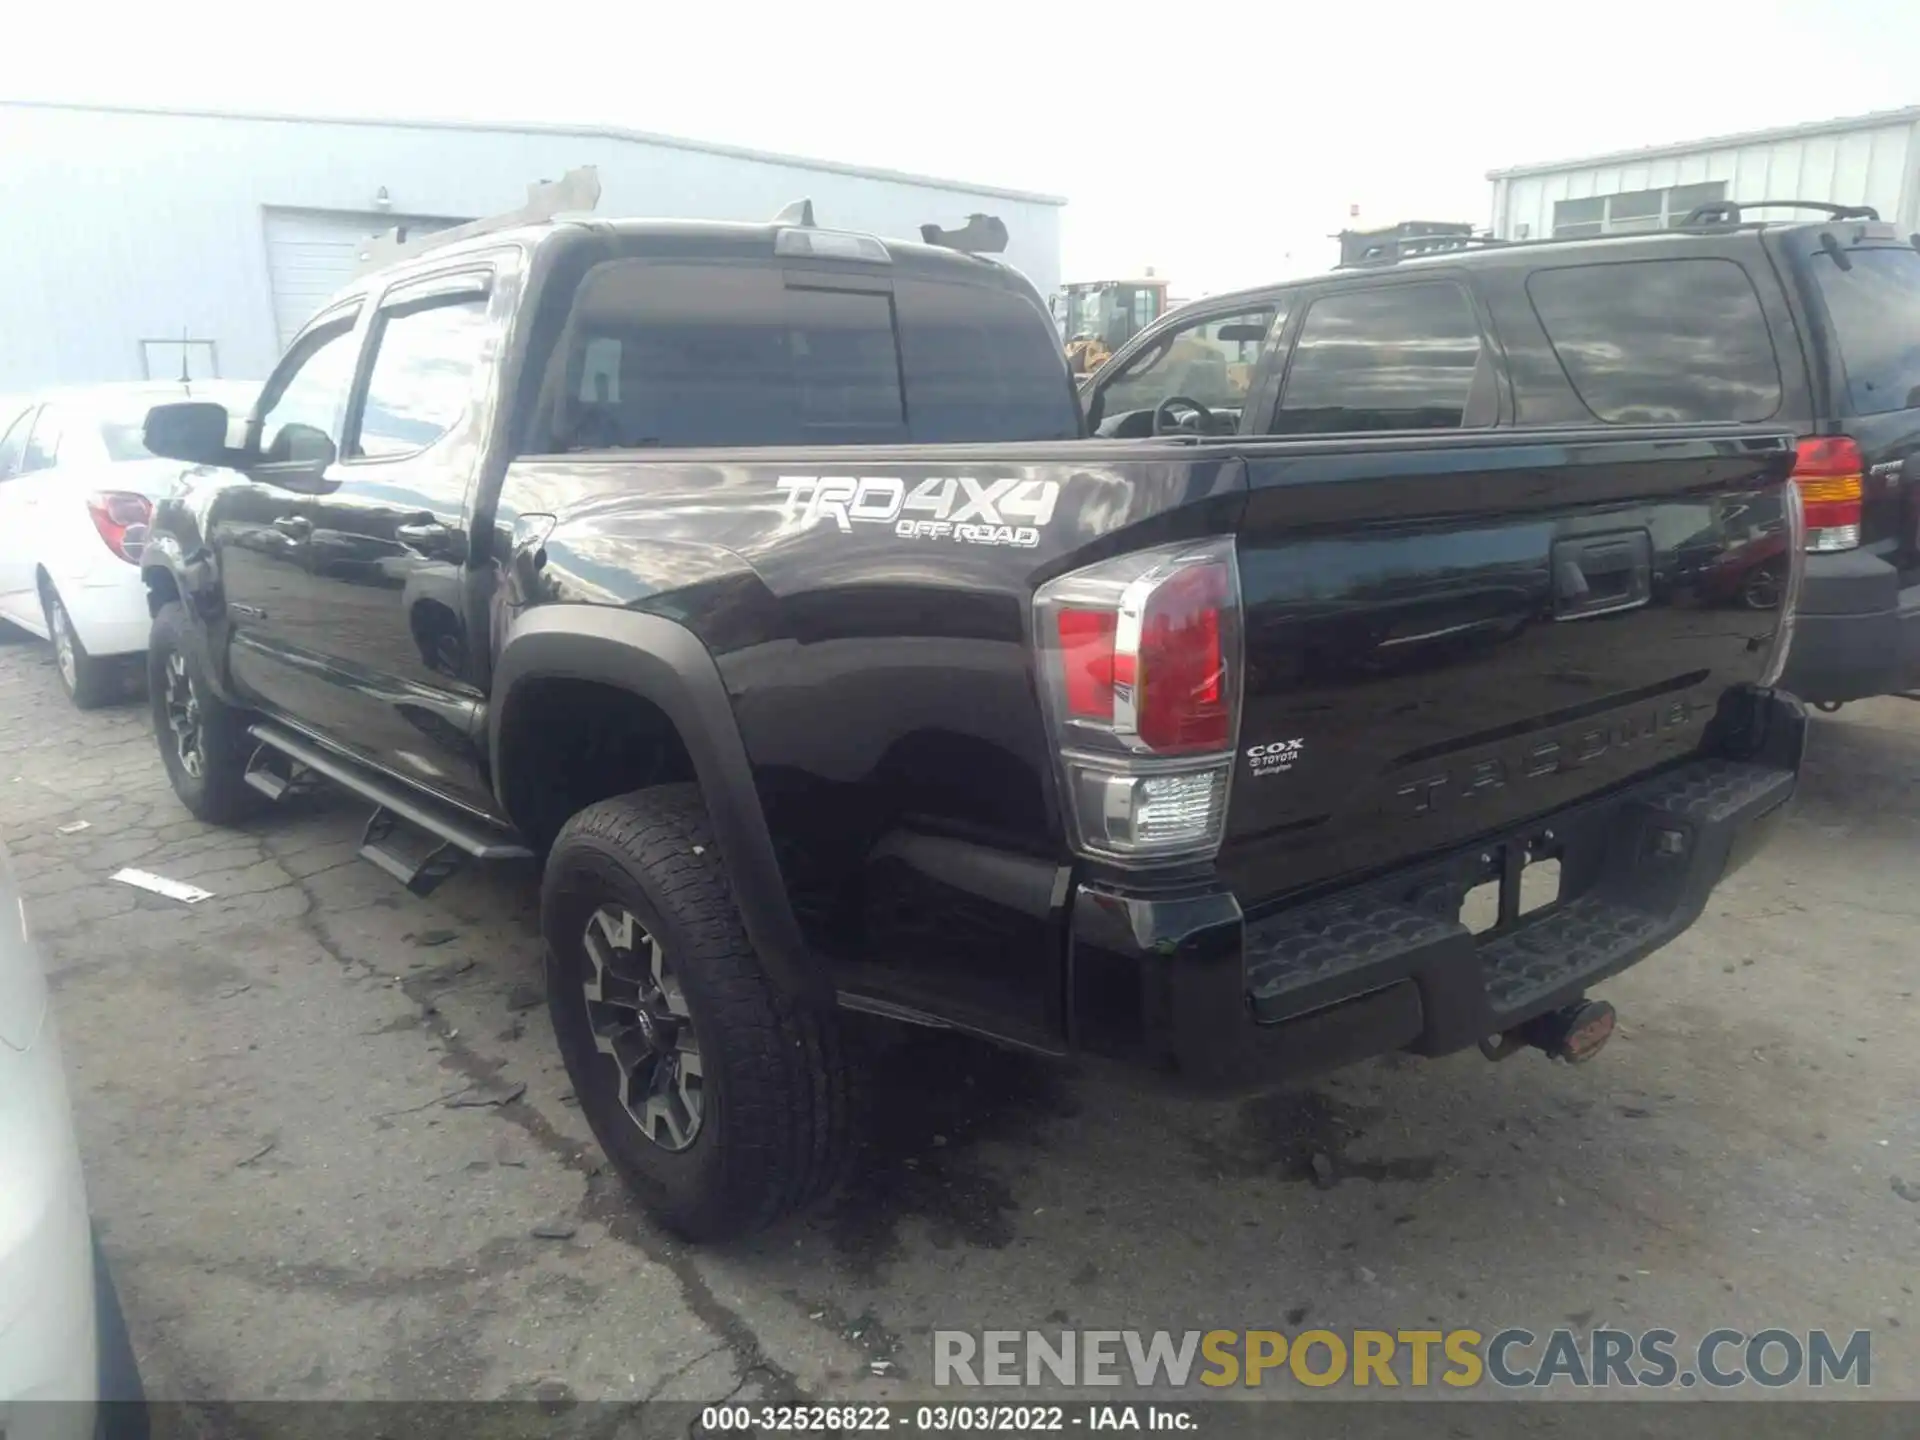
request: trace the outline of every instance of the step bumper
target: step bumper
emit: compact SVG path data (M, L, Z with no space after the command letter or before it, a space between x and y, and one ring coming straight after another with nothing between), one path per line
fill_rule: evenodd
M1072 909L1071 1014L1077 1048L1148 1065L1209 1089L1255 1087L1401 1049L1434 1056L1464 1048L1566 1003L1670 942L1697 919L1714 887L1755 853L1789 808L1804 744L1805 714L1797 702L1778 694L1767 698L1766 744L1750 759L1702 758L1468 846L1303 902L1246 916L1231 891L1198 887L1179 894L1133 894L1088 882L1077 888ZM1560 863L1559 900L1530 914L1518 913L1525 868L1549 859ZM1500 886L1500 921L1476 935L1459 918L1466 892L1489 881Z

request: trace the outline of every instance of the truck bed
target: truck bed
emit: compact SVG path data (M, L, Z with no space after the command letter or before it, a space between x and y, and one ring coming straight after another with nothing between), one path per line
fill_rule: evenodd
M717 464L710 455L613 453L515 462L493 524L509 532L529 513L552 516L536 599L654 610L690 627L711 650L726 684L796 915L810 946L834 960L842 989L965 1018L1007 1037L1057 1045L1066 983L1058 939L1068 875L1101 867L1069 863L1053 738L1037 700L1030 613L1036 588L1065 572L1126 551L1210 534L1235 536L1244 611L1246 683L1224 844L1211 871L1249 914L1380 873L1708 753L1723 698L1764 677L1782 614L1720 604L1716 573L1744 544L1737 518L1782 511L1791 451L1787 436L1733 428L1254 441L1085 441L1067 444L757 451ZM959 476L946 516L976 529L905 528L941 515L888 505L888 496L938 495ZM986 515L964 516L968 496L999 495ZM1284 763L1250 751L1297 740Z

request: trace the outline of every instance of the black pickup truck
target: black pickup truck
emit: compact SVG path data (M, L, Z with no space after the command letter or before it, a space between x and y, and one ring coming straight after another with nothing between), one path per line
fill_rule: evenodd
M148 417L148 446L202 467L156 510L142 566L155 618L149 668L155 729L174 788L196 816L222 822L325 778L372 804L363 853L422 891L464 860L541 855L550 1015L585 1114L620 1171L674 1228L710 1238L762 1225L828 1186L853 1134L855 1076L840 1008L962 1030L1037 1052L1108 1056L1206 1087L1242 1088L1384 1052L1595 1044L1586 989L1673 939L1782 812L1794 788L1806 725L1798 704L1771 688L1786 657L1799 550L1789 434L1743 424L1521 423L1508 362L1538 338L1507 277L1438 264L1304 285L1283 304L1209 302L1177 376L1128 360L1091 399L1126 436L1091 435L1039 295L990 258L813 227L562 219L420 249L352 286L309 323L267 384L236 452L217 405L166 405ZM1794 567L1769 606L1727 602L1711 582L1766 513Z

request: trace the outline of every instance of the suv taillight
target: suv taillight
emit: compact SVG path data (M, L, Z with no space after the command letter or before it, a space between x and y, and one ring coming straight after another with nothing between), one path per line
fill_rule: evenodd
M1855 548L1860 544L1863 489L1863 458L1857 443L1847 435L1800 438L1793 478L1802 498L1808 552L1829 552Z
M1222 839L1241 696L1241 611L1233 541L1220 538L1130 553L1057 578L1040 588L1035 598L1035 641L1049 721L1057 740L1068 823L1078 852L1126 865L1210 857Z
M137 564L145 543L151 518L151 502L143 495L127 492L99 492L87 496L86 505L95 526L105 544L120 559Z

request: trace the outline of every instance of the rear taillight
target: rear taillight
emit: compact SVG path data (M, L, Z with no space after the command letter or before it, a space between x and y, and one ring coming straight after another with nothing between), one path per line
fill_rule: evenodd
M116 556L130 563L138 563L147 537L151 516L151 503L144 495L127 492L98 492L87 496L86 504L93 522L103 541Z
M1798 443L1793 479L1802 497L1807 551L1828 552L1855 548L1860 544L1864 463L1858 444L1848 436L1803 437Z
M1035 597L1035 638L1048 717L1057 739L1068 820L1079 852L1120 863L1154 863L1211 856L1222 838L1241 691L1240 601L1232 540L1215 539L1131 553L1061 577L1042 587Z

